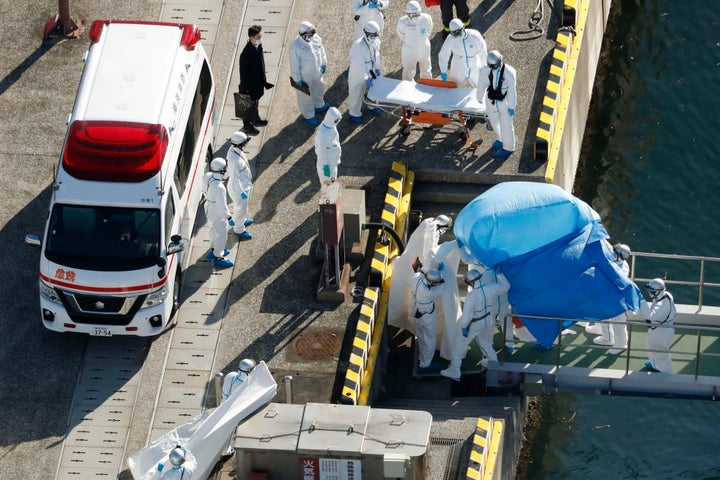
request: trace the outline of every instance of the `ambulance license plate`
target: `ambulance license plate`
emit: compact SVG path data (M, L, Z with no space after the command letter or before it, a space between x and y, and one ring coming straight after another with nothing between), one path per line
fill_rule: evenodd
M94 336L101 336L108 337L112 336L112 334L111 330L107 327L94 327L92 332L91 335Z

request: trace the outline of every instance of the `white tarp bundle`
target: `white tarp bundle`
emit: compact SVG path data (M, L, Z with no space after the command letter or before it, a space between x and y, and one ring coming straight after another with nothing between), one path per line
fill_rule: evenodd
M203 480L207 478L227 446L229 439L241 421L270 401L276 395L277 385L264 361L260 362L251 373L246 381L234 390L230 397L219 406L204 412L185 424L152 441L149 445L129 457L128 462L134 480L148 480L161 478L161 472L158 466L163 464L162 471L172 468L167 456L172 449L179 445L187 450L185 465L193 480Z
M413 272L412 265L417 257L427 269L437 269L440 262L444 263L444 267L441 273L446 284L442 294L438 300L438 327L437 331L440 354L443 358L450 359L453 341L459 333L459 327L457 323L461 313L459 292L455 276L459 265L460 253L455 241L439 244L439 230L434 218L427 218L419 225L410 236L403 254L393 259L387 321L391 325L415 333L413 318L411 285L408 281Z

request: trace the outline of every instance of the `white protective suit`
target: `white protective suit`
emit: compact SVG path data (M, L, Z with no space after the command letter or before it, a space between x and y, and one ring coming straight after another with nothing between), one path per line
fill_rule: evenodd
M412 293L413 305L411 311L411 315L413 315L416 334L418 342L419 360L419 368L428 368L432 361L436 349L437 341L437 311L435 302L435 298L441 295L445 286L445 283L431 285L426 278L425 274L421 272L411 274L410 282Z
M382 66L382 62L379 50L381 42L377 40L374 42L369 42L364 35L356 40L351 47L350 52L350 64L348 76L348 93L349 115L356 117L360 117L363 102L363 98L367 87L366 80L372 80L371 71L375 72L381 70Z
M460 320L460 327L468 330L468 336L460 335L455 339L450 366L441 374L458 380L461 376L461 367L463 359L471 342L475 339L487 360L498 361L493 344L493 337L496 323L495 319L500 310L501 306L499 299L509 291L510 284L503 274L496 274L497 282L486 282L486 276L491 277L489 269L475 284L473 289L467 294Z
M342 152L337 125L341 118L341 113L337 108L331 107L327 112L321 124L317 129L315 133L315 151L317 158L316 167L319 180L321 185L326 182L334 181L338 175L338 167L341 162L341 156Z
M663 373L675 373L672 364L669 348L673 338L675 329L672 326L676 316L676 310L673 297L669 292L664 291L655 299L649 304L643 299L640 304L640 311L642 315L648 323L647 344L648 349L662 351L660 352L648 352L649 363L652 364L653 368Z
M601 335L593 339L594 343L600 345L612 345L613 347L609 353L619 353L618 349L622 350L627 347L628 338L627 336L626 313L624 312L608 320L611 322L622 322L620 323L609 323L605 321L598 322L593 325L586 327L586 332L594 333L598 333ZM618 256L615 262L625 276L629 276L629 265Z
M233 203L233 212L232 216L234 223L233 231L238 234L242 234L246 230L245 223L247 219L249 198L253 187L252 182L252 173L245 153L241 148L231 145L227 156L228 182L227 191Z
M366 24L370 21L376 21L380 29L379 33L382 34L384 27L384 15L382 11L387 8L389 4L389 0L360 0L350 0L351 8L354 21L354 41L364 36L363 30ZM373 2L375 6L372 6Z
M623 313L609 320L613 322L618 322L610 325L611 329L607 336L609 338L613 341L613 347L610 351L610 353L619 353L628 346L627 319L627 315L625 311ZM623 274L629 277L630 271L628 263L620 257L617 257L616 263L620 268ZM605 327L603 327L603 336L606 335Z
M185 451L185 462L181 465L175 465L166 457L163 461L158 464L155 472L149 472L144 476L144 480L187 480L192 479L193 472L197 466L197 461L190 451Z
M246 381L248 377L248 373L241 371L234 371L227 374L223 382L221 403L226 401L234 391L247 387ZM229 455L233 453L233 448L232 443L233 435L231 435L226 446L224 453L225 455Z
M477 81L477 100L485 106L488 118L495 133L498 141L502 142L502 148L511 152L515 150L515 134L512 116L508 110L515 110L517 103L516 80L516 70L505 62L501 68L494 70L484 64L479 70ZM497 88L501 77L502 79L501 91L506 94L504 100L489 101L487 91L491 84L490 75L492 71L492 87Z
M247 372L238 371L234 371L229 373L225 377L223 382L222 391L222 398L221 403L228 399L233 392L239 388L247 380L248 376Z
M445 39L438 56L438 60L440 71L447 74L449 65L449 76L448 80L454 81L458 87L464 87L467 81L473 87L478 86L478 73L480 66L484 66L486 62L487 52L487 45L482 35L477 30L471 29L465 29L465 34L461 37L457 37L450 35Z
M433 21L431 15L422 12L418 18L411 18L407 15L401 17L398 22L397 27L397 33L403 43L401 52L401 56L403 67L402 80L411 81L415 79L416 68L419 66L419 78L432 78L430 52L431 54L430 38L433 28Z
M218 172L207 172L203 179L203 192L206 198L204 207L206 216L210 227L210 246L216 258L223 258L228 238L228 220L231 216L228 206L227 199L227 190L223 181L223 174Z
M163 480L190 480L192 477L192 470L185 466L186 465L180 466L169 465L170 468L161 472L160 479Z
M314 118L316 109L320 109L325 105L324 94L323 69L327 64L327 56L321 37L315 34L308 43L299 35L293 40L289 48L290 69L292 78L296 81L308 85L310 92L310 96L296 89L298 103L302 116L306 119Z

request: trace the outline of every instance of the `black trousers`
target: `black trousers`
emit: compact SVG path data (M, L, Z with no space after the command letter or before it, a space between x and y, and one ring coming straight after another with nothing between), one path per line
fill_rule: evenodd
M259 100L252 100L252 105L245 114L245 116L243 119L243 127L247 127L255 122L259 117L259 112L258 108Z
M449 23L454 18L459 18L467 27L470 17L470 12L467 4L467 0L441 0L441 5L440 3L442 22L446 31L449 31ZM453 15L453 5L455 8L457 15Z

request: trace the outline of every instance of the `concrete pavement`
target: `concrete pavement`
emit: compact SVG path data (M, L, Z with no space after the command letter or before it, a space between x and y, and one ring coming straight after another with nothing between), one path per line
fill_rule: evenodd
M398 136L397 119L386 115L356 126L347 119L347 83L345 73L352 34L352 18L346 1L331 9L327 3L304 0L268 2L250 0L246 2L222 2L216 30L206 34L212 38L212 64L217 85L221 124L216 145L223 145L236 125L231 117L231 94L237 83L236 53L246 40L245 24L272 22L272 12L286 12L289 31L266 29L268 58L277 61L277 70L268 70L269 80L277 85L261 104L271 123L250 143L256 184L249 211L256 221L252 228L255 239L237 246L237 262L226 287L227 302L212 369L229 371L245 356L266 361L278 379L289 373L296 377L296 401L330 402L336 389L334 373L344 371L336 355L318 361L299 356L294 343L303 332L324 332L343 336L344 326L356 312L356 304L337 305L318 302L314 294L321 267L314 260L318 194L311 128L300 118L293 91L288 84L289 69L284 48L294 36L294 26L307 19L314 21L329 53L326 99L346 115L339 128L343 144L343 162L339 170L346 187L365 191L369 221L378 218L391 161L405 161L414 169L446 175L539 173L526 143L509 161L497 162L487 153L493 134L477 126L472 137L486 142L475 152L468 152L456 132L446 134L417 129L407 137ZM57 468L78 378L81 372L89 339L70 334L57 335L42 328L37 311L37 251L21 243L24 233L41 233L46 216L51 182L82 67L81 56L87 48L87 31L77 40L41 44L42 27L58 6L53 2L34 0L19 3L2 0L5 21L0 36L5 46L0 64L0 169L0 184L5 200L0 206L1 240L8 293L0 298L3 320L0 325L2 369L0 375L0 466L3 478L44 479ZM533 135L530 105L542 94L536 72L546 62L555 31L534 42L512 42L508 34L525 27L533 5L487 1L470 1L473 25L485 34L490 48L499 48L519 71L518 144ZM167 334L151 341L130 338L127 342L144 355L143 380L126 449L129 454L146 443L170 340ZM81 19L86 29L95 18L158 20L179 2L119 1L71 1L72 15ZM400 77L399 42L393 31L405 2L395 1L387 12L383 51L386 75ZM544 22L557 25L556 13L547 12ZM433 39L434 63L441 39L439 33ZM202 251L205 237L199 234L193 246ZM439 9L429 9L439 27Z

